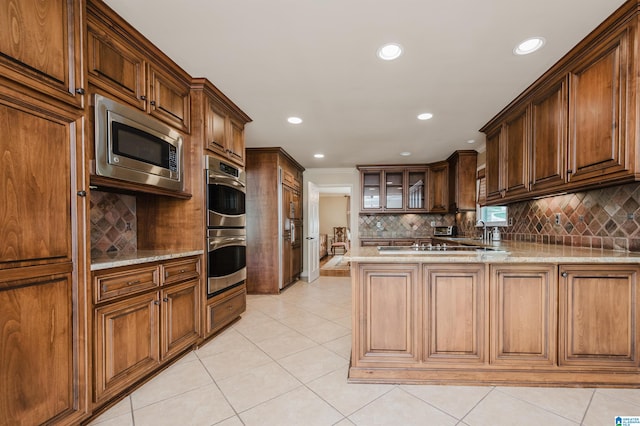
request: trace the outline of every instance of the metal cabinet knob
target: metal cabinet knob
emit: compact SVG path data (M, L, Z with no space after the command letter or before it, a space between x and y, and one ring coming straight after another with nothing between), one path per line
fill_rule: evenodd
M566 272L562 272L561 275L562 277L566 278L568 275L568 273Z

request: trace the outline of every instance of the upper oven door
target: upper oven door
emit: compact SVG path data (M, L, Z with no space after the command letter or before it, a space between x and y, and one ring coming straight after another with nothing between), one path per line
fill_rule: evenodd
M244 182L232 177L223 175L210 170L207 174L207 206L208 212L207 227L244 227L246 222L245 218L246 212L246 188Z

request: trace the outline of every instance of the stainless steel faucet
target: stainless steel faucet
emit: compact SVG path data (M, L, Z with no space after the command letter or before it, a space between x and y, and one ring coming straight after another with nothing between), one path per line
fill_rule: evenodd
M477 223L482 225L483 230L482 235L482 240L486 242L487 242L490 240L489 235L490 235L486 225L484 221L483 220L479 220Z

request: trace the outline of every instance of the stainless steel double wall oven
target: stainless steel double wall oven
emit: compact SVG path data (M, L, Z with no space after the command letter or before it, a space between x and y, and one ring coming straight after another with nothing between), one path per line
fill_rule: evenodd
M205 161L206 170L207 212L208 279L207 290L208 297L212 297L228 289L243 284L246 279L246 206L245 202L246 194L246 179L244 170L236 166L224 162L214 157L206 156Z

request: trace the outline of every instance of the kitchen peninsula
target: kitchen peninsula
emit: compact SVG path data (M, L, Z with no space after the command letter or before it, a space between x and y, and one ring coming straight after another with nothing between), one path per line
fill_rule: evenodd
M351 263L353 306L352 350L349 380L356 383L402 383L591 386L636 387L640 385L640 293L638 287L640 254L587 248L508 241L489 246L490 250L415 250L415 254L382 253L375 247L353 247L346 257ZM448 245L482 245L479 240L449 239Z

